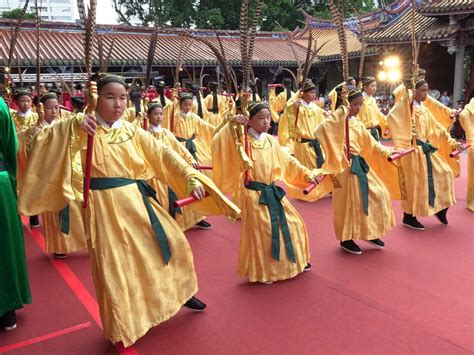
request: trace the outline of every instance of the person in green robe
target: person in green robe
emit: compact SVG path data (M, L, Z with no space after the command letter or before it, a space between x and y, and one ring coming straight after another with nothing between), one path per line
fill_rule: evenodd
M16 329L16 310L22 308L24 304L31 304L31 298L25 256L25 249L21 222L17 210L16 177L17 164L16 159L18 146L15 126L5 102L0 96L0 225L2 229L0 236L0 327L6 330Z

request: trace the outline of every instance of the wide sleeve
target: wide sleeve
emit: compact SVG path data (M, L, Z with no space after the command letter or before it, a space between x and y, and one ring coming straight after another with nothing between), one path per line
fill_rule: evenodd
M0 160L4 160L7 165L7 170L9 174L10 179L13 190L16 191L16 184L17 162L16 158L18 147L15 125L13 120L11 117L9 110L4 101L3 98L0 98L0 118L1 142L0 140L1 145Z
M199 118L199 116L192 114L192 119L193 119L196 126L196 131L201 139L203 140L208 147L212 146L211 145L212 140L216 127L208 122L205 121Z
M232 132L233 127L228 123L214 135L211 146L213 171L213 179L217 186L225 193L232 194L237 192L243 182L243 174L244 168L237 150L234 136Z
M437 154L449 165L452 170L455 177L458 177L460 174L460 166L459 157L452 158L448 155L454 151L459 145L459 143L451 137L447 129L443 127L441 123L434 117L430 111L428 111L430 131L429 142L438 149Z
M294 134L295 110L295 106L292 101L287 104L283 113L279 121L278 134L279 145L286 146L291 148L291 140Z
M187 197L196 183L202 184L210 196L189 205L190 208L204 215L219 215L223 214L233 221L240 215L240 209L224 196L211 179L194 169L169 146L157 140L145 131L137 130L136 133L140 141L146 166L149 170L150 174L157 177L162 181L173 189L180 198Z
M411 146L413 137L412 122L412 115L410 105L411 95L404 85L397 87L397 100L395 104L388 114L387 119L388 126L392 135L392 139L396 149L404 150Z
M465 107L461 113L459 118L461 125L465 131L466 133L466 138L467 142L471 145L470 149L474 151L474 98L472 98L469 104L465 106Z
M81 195L80 184L77 169L77 157L80 150L86 146L87 136L79 127L80 117L76 114L70 119L63 120L51 126L42 129L34 138L32 151L24 178L22 190L21 189L18 206L20 213L27 215L36 215L46 212L56 212L65 207L68 201L80 199Z
M453 114L453 110L443 104L437 100L428 95L427 98L423 104L431 112L434 117L441 125L443 127L447 129L449 127L454 123L452 118Z
M362 141L361 144L363 148L361 154L367 162L369 166L382 181L387 188L393 200L401 200L401 194L399 178L399 169L394 163L388 162L387 158L391 155L391 150L386 147L379 142L375 140L371 134L363 126L358 131Z
M328 117L319 124L314 133L315 136L323 147L324 153L326 158L323 167L325 169L330 173L336 175L342 172L346 168L348 164L343 147L344 147L345 127L345 123L348 112L346 107L340 106L332 115Z

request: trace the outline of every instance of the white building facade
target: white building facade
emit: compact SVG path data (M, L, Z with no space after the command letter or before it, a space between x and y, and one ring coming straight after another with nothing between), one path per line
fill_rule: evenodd
M40 11L41 19L45 21L74 22L76 15L76 0L38 0L38 4ZM21 8L25 5L25 0L0 0L0 13L17 8ZM28 7L28 12L35 13L35 1L30 1Z

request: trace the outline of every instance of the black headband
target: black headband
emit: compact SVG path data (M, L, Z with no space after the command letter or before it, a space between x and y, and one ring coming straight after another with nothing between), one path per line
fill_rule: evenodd
M249 114L250 118L251 118L257 114L257 113L263 109L269 109L269 107L266 103L258 102L251 102L253 103L249 103Z
M188 99L193 100L193 95L187 92L184 92L179 95L179 101L181 104L184 100Z
M120 84L125 87L124 88L128 89L125 81L123 77L115 75L110 75L102 73L99 73L98 75L97 84L97 88L99 92L105 85L106 85L110 83L116 83Z
M423 85L427 83L427 81L423 79L418 80L415 84L415 89L417 89Z
M19 90L15 92L13 98L15 99L13 100L17 100L22 96L29 96L31 99L32 95L31 92L27 90Z
M370 84L377 81L376 80L374 77L365 77L361 79L363 80L361 81L363 86L369 85Z
M158 108L162 108L163 106L162 107L161 103L151 103L150 105L149 103L147 110L147 114L150 114L154 109Z
M58 98L56 94L54 93L46 93L40 97L40 102L43 104L45 104L46 101L51 99L55 99L58 100Z
M351 102L356 99L363 96L362 92L360 90L352 88L350 88L348 98L349 102Z
M311 81L313 80L307 79L304 83L301 90L304 92L313 91L311 90L316 90L316 85Z

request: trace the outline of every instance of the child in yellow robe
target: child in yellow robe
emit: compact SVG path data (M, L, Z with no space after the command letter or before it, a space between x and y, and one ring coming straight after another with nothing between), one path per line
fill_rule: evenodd
M60 212L45 212L41 215L44 229L46 252L51 253L57 258L65 258L67 254L86 249L86 241L81 208L79 201L70 201ZM19 184L21 196L24 189L24 176L28 174L29 164L28 159L34 150L36 134L40 131L48 129L60 121L59 114L59 103L56 94L52 93L48 93L39 98L43 108L40 119L35 126L29 128L19 134L19 150L18 157L20 176ZM79 155L73 157L78 164ZM43 186L37 186L39 190ZM79 185L77 189L82 189Z
M233 219L240 211L222 195L212 182L194 169L169 147L152 137L149 133L122 119L127 103L126 85L124 79L112 75L100 76L97 85L99 96L95 115L77 115L72 119L59 122L38 134L30 161L28 181L20 198L19 209L25 214L59 210L70 200L76 198L76 192L71 183L71 153L80 150L83 156L81 167L85 168L85 149L87 138L86 132L94 134L88 207L85 212L85 223L94 282L105 336L114 343L121 342L126 348L146 334L149 329L169 319L184 305L195 310L203 310L206 306L194 296L198 289L191 249L179 226L157 202L154 192L145 181L158 176L182 198L191 194L199 201L191 206L207 214L225 214ZM44 184L43 189L36 189L40 184ZM211 197L203 198L206 191Z
M470 102L465 106L463 110L460 114L460 122L462 126L466 133L466 138L467 142L471 145L468 151L468 176L467 203L467 209L474 212L474 98L471 98Z
M377 83L374 77L367 77L362 79L362 87L363 101L362 106L357 116L357 117L370 132L373 137L378 141L380 141L380 137L378 127L380 127L383 137L388 138L386 118L380 110L374 96L377 90Z
M284 111L288 101L292 99L295 94L291 90L291 83L292 83L290 78L283 78L282 83L283 91L276 96L275 87L271 87L269 90L269 104L272 117L272 121L277 124L280 118ZM276 128L275 132L276 134L278 130Z
M395 226L395 221L391 198L400 199L400 191L398 185L398 172L396 166L386 161L391 151L374 139L363 123L356 118L363 104L363 94L353 86L349 93L349 107L342 106L340 93L336 111L330 117L316 129L315 133L325 150L328 163L325 168L336 177L342 188L333 189L333 204L334 226L336 237L344 251L355 254L362 254L362 249L357 245L356 240L363 240L382 250L385 245L381 238Z
M16 111L11 112L12 119L14 120L16 131L20 132L36 124L36 122L38 119L38 115L32 111L32 101L31 92L28 90L20 89L15 92L13 98L18 108Z
M316 96L316 86L311 80L307 80L304 84L299 95L295 96L294 100L289 101L279 122L278 135L280 145L293 149L294 156L301 164L310 169L322 168L325 161L324 154L319 142L314 136L314 132L316 128L325 118L324 110L314 103ZM316 189L306 196L301 189L288 187L288 191L289 195L300 200L313 202L326 195L328 191L324 189Z
M164 117L162 126L170 130L181 144L186 147L196 161L201 165L211 165L211 142L215 127L211 124L203 120L198 116L191 112L193 103L193 99L191 94L182 91L179 96L179 101L171 105L167 105L164 109ZM205 175L212 177L212 170L204 171Z
M285 192L275 183L282 179L288 184L294 184L303 190L322 170L311 171L303 166L279 145L275 138L266 133L270 127L271 116L268 105L262 103L251 103L249 109L250 119L238 114L215 134L212 144L215 183L226 193L235 194L239 189L240 205L243 211L238 264L238 274L252 282L269 283L290 278L310 269L310 260L308 234L304 222L299 214L284 196ZM236 147L236 139L233 131L246 123L249 127L248 132L249 153L253 166L248 172L248 181L245 181L245 174Z
M417 82L413 93L402 87L398 93L398 100L387 116L388 123L396 149L406 149L411 146L415 147L416 151L400 159L400 163L403 174L407 197L402 202L402 208L404 212L403 225L416 230L425 230L425 226L416 219L418 217L435 215L442 224L449 224L446 216L448 208L455 204L454 185L454 177L459 176L459 164L457 160L449 157L449 153L458 147L459 143L450 137L449 132L438 122L429 109L425 107L424 102L427 98L429 89L428 83L422 79Z
M177 199L176 193L169 187L158 179L156 177L149 182L157 193L157 197L162 207L165 208L180 226L184 232L192 227L196 227L202 229L209 229L209 226L203 223L206 217L200 215L188 207L174 208L173 204ZM148 106L147 114L150 124L148 131L157 139L173 148L182 158L195 168L197 168L198 164L189 152L175 137L170 131L160 126L163 119L163 109L160 103L153 103Z
M218 82L210 82L208 86L210 91L210 93L205 97L204 101L205 107L207 110L207 120L212 126L217 126L221 123L224 118L224 114L227 108L227 100L233 100L217 93L218 86Z

